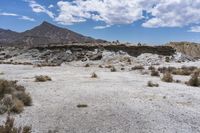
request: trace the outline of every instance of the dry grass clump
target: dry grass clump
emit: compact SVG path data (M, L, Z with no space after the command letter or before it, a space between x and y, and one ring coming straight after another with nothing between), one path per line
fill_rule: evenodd
M195 71L188 82L186 82L187 85L196 87L200 86L200 72L196 71L196 73Z
M117 70L114 66L111 68L111 72L116 72Z
M193 73L198 70L198 68L193 66L188 67L184 66L183 66L180 68L174 69L172 72L172 74L177 75L184 75L188 76L192 74Z
M98 78L97 74L94 72L93 72L91 76L91 78Z
M52 81L52 80L49 76L41 75L39 76L35 76L35 82L41 82Z
M29 126L20 127L18 128L13 125L15 125L14 122L14 118L12 118L8 115L5 123L3 124L5 125L0 125L0 133L31 133L31 127Z
M4 75L4 73L2 72L0 72L0 75Z
M25 88L23 86L17 85L17 83L16 81L12 81L2 80L1 78L0 83L0 114L4 114L6 112L12 112L19 113L23 111L25 105L26 106L30 106L32 103L32 99L29 93L25 92Z
M149 65L148 70L155 70L155 67L151 66L150 67Z
M170 57L165 57L165 62L170 62Z
M132 70L144 70L145 69L142 65L139 65L132 67Z
M89 106L86 104L78 104L77 107L80 108L85 108Z
M169 72L165 72L167 73L164 73L162 80L162 81L167 82L173 82L173 77L171 73Z
M148 81L147 86L150 87L159 87L159 84L155 83L151 82L153 81Z
M90 67L90 64L86 63L88 64L85 64L85 67Z
M155 76L159 77L160 76L159 72L153 69L152 71L151 69L151 76Z

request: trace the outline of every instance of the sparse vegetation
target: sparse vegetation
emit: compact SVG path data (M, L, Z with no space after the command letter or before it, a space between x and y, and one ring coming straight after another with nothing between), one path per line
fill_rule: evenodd
M0 75L4 75L4 73L2 72L0 72Z
M191 86L197 87L200 86L200 76L199 78L200 74L197 70L196 72L194 72L190 79L186 84L190 85Z
M98 78L97 74L94 72L93 72L91 76L91 78Z
M35 76L35 82L41 82L52 81L52 79L48 76L41 75L39 76Z
M155 67L151 66L150 67L149 65L148 70L155 70Z
M169 57L165 57L165 62L170 62L170 58Z
M90 64L86 63L88 64L85 64L85 67L90 67Z
M25 92L25 88L23 86L17 85L17 83L16 81L12 81L2 80L1 78L0 83L0 114L4 114L6 112L10 112L21 113L23 111L24 107L24 105L26 106L30 106L32 103L32 99L30 95L30 94Z
M32 128L29 126L20 127L18 128L13 125L15 125L14 122L14 118L11 118L8 114L6 121L4 125L0 125L0 133L31 133Z
M167 73L164 73L162 80L162 81L167 82L173 82L173 77L171 73L169 72L165 72Z
M80 108L85 108L89 106L86 104L78 104L77 107Z
M145 69L142 65L139 65L132 67L132 70L144 70Z
M151 76L155 76L159 77L160 76L159 72L154 69L152 70L151 71Z
M111 72L116 72L117 70L114 66L111 68Z
M150 87L159 87L159 84L155 83L151 82L153 81L148 81L147 86Z

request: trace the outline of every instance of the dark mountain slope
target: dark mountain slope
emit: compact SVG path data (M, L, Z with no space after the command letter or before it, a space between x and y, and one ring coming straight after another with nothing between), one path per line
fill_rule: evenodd
M26 32L18 33L14 32L10 31L13 35L4 33L2 33L2 38L0 35L0 40L5 40L1 42L3 43L17 46L21 45L26 46L38 46L42 45L59 44L78 43L97 43L104 42L101 40L97 40L90 37L87 37L80 34L74 32L70 30L58 27L47 22L43 22L42 24L30 30L24 31ZM16 35L14 35L14 33L16 33ZM13 37L14 36L14 39Z

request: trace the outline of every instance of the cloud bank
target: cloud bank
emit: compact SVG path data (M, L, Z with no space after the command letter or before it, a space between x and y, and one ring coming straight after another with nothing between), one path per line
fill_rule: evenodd
M171 27L179 27L190 26L192 31L198 30L200 23L200 0L88 0L58 1L56 7L58 11L55 15L51 10L50 12L50 7L55 7L55 5L50 6L49 8L45 8L45 7L39 4L34 0L27 0L30 6L34 12L39 13L45 13L55 21L61 24L68 25L85 22L89 20L98 21L106 24L103 26L98 26L94 29L100 29L107 28L113 25L131 24L137 21L143 21L142 26L148 28ZM196 24L198 26L191 27Z

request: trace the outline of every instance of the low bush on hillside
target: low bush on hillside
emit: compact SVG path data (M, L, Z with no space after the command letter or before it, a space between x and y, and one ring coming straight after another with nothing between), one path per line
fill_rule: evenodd
M26 106L31 106L32 102L32 99L29 93L25 92L25 88L23 86L17 85L17 82L15 81L9 81L0 79L0 114L4 114L6 112L10 112L21 113L23 110L25 105Z
M43 75L39 75L41 76L35 76L35 82L41 82L52 81L52 80L49 76Z
M159 77L160 76L159 72L155 70L151 70L151 76L155 76Z
M173 82L173 77L171 73L170 72L166 72L166 74L165 72L162 78L162 81L167 82Z
M150 87L159 87L159 84L155 83L151 82L153 81L148 81L147 86Z
M0 125L0 133L31 133L32 128L30 126L18 127L19 128L15 127L14 120L14 118L12 118L8 115L6 120L4 124L2 125Z
M132 67L132 70L144 70L145 69L142 65L139 65Z

